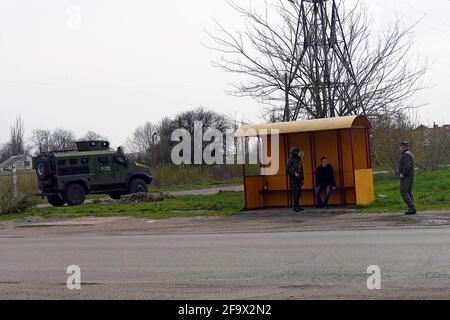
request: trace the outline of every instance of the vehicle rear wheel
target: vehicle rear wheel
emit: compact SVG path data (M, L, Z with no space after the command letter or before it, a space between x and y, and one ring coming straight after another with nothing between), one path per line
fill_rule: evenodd
M129 192L130 194L141 193L146 193L148 192L148 188L147 184L144 180L139 178L134 178L129 184Z
M84 187L77 183L75 183L69 185L64 193L64 199L66 203L70 206L74 206L83 204L85 200L86 194Z
M122 195L125 195L122 193L112 193L109 195L112 199L116 200L120 200Z
M63 198L59 195L49 195L51 196L47 196L47 200L49 203L50 204L55 207L61 207L65 205L65 202Z

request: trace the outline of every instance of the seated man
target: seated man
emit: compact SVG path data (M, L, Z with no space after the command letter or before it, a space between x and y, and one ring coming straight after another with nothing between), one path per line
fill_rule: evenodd
M328 206L328 202L331 195L332 190L336 190L336 184L334 176L334 172L333 168L329 163L327 158L323 157L321 160L322 163L316 172L316 187L317 207L321 208ZM323 200L321 196L321 191L325 191L325 199Z

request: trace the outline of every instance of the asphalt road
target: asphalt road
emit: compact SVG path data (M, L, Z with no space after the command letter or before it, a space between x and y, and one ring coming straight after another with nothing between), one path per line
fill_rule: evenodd
M392 230L233 234L123 236L32 238L0 238L0 299L227 299L332 299L399 298L403 299L422 298L450 299L450 229L432 227L425 229L400 229ZM70 265L80 265L82 285L81 290L70 291L66 287L66 268ZM378 265L381 269L381 290L370 291L366 288L367 268L371 265Z

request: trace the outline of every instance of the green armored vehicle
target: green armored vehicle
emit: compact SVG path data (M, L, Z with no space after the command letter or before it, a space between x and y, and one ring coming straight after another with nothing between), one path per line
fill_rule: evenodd
M49 203L54 206L62 206L66 204L73 206L83 204L87 194L109 194L111 198L118 199L123 195L149 191L148 186L153 180L148 167L130 162L120 148L116 151L109 148L110 144L106 141L84 141L76 143L78 150L44 153L33 159L33 165L37 174L39 187L42 196L46 196Z

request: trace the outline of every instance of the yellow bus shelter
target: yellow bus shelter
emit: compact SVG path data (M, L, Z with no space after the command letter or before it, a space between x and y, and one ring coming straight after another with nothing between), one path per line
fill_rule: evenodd
M290 155L288 150L295 145L301 149L301 156L304 168L305 182L302 194L302 206L311 206L316 205L315 188L315 174L322 157L327 157L334 169L337 190L333 194L330 200L330 205L363 205L373 203L374 197L373 174L371 156L370 133L371 123L365 116L351 116L280 123L275 123L242 127L234 133L236 138L260 137L265 134L268 139L260 139L263 149L270 150L271 133L277 129L279 133L279 160L280 164L278 172L273 175L249 175L244 164L245 205L247 209L282 207L292 206L289 178L286 173L285 165Z

